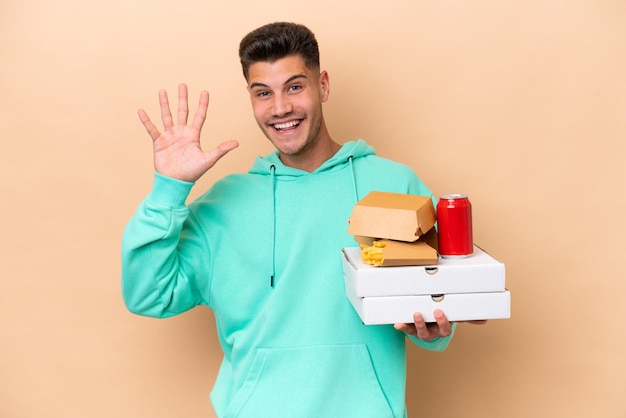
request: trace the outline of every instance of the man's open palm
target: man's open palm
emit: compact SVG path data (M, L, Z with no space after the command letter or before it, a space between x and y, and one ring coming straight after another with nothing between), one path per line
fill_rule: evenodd
M153 141L154 161L155 170L162 175L190 182L195 182L221 158L227 153L238 146L237 141L227 141L222 143L208 152L203 151L200 144L200 134L207 114L209 95L205 90L201 92L199 104L192 121L188 125L188 93L186 84L180 84L178 90L178 100L177 121L174 123L166 90L159 91L159 100L164 131L161 133L142 108L137 112L140 119Z

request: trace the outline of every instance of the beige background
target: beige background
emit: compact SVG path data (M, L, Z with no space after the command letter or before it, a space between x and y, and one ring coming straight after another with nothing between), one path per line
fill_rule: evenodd
M279 19L304 22L317 33L322 52L322 66L330 72L332 93L325 112L332 134L341 142L361 137L373 144L381 155L410 164L436 193L467 192L474 206L475 241L507 265L507 284L512 293L512 319L478 327L462 324L448 352L435 354L409 348L408 404L411 417L626 417L626 364L624 243L626 103L626 3L617 0L557 1L400 1L392 2L320 1L307 3L114 0L95 2L64 0L3 0L0 4L0 191L2 198L0 256L0 416L10 418L213 417L208 396L220 358L211 313L203 308L163 321L130 315L121 302L119 252L122 227L149 189L152 177L151 144L134 112L142 106L156 117L158 88L174 91L178 82L188 82L194 103L201 88L211 91L210 113L203 139L207 146L226 139L239 139L243 145L197 184L195 195L226 173L246 170L255 156L271 150L253 121L236 54L240 38L256 26Z

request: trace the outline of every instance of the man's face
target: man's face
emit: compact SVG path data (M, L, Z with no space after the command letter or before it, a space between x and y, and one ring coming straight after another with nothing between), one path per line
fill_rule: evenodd
M316 73L307 68L302 58L298 55L292 55L273 62L256 62L249 67L248 88L255 118L260 128L281 154L292 156L302 155L318 141L323 121L322 112L322 103L328 99L328 76L326 72Z

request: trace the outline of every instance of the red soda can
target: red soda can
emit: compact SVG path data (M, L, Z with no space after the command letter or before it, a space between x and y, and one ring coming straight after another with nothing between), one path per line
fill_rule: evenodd
M460 258L470 256L473 252L472 216L471 204L466 194L449 194L441 196L436 209L437 213L438 233L438 242L439 254L445 258Z

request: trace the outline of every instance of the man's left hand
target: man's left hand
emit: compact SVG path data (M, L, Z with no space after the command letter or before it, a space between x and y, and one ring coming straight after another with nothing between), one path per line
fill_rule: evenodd
M394 328L407 334L415 337L421 340L430 341L435 339L449 336L452 331L452 324L441 310L438 309L434 311L435 322L431 323L426 323L421 313L415 313L413 317L415 323L395 323ZM483 324L487 322L486 320L477 320L475 321L465 321L472 324Z

